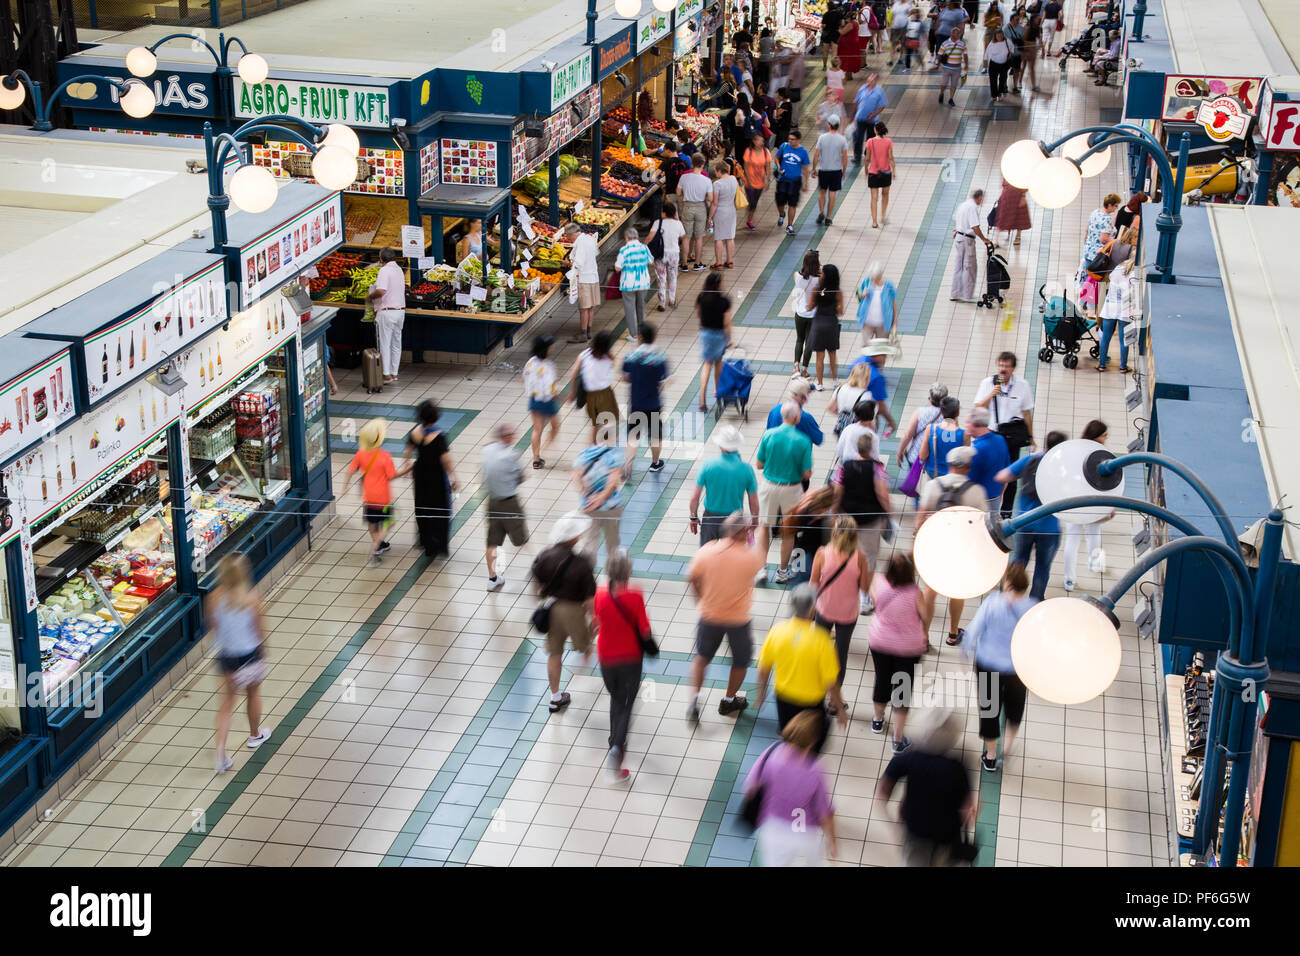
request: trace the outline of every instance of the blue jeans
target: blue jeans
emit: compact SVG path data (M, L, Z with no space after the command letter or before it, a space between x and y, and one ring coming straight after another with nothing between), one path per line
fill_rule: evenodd
M1035 561L1030 593L1034 598L1043 599L1050 575L1052 562L1060 543L1060 532L1045 533L1021 531L1017 533L1015 547L1011 563L1028 566L1031 550L1036 551Z
M1123 320L1109 319L1102 319L1102 335L1099 350L1099 365L1104 369L1108 361L1109 348L1112 337L1116 332L1116 326L1119 326L1120 361L1121 367L1128 368L1128 345L1124 333L1129 323Z
M866 120L855 120L855 129L853 139L853 145L854 163L861 164L865 140L874 136L874 121Z

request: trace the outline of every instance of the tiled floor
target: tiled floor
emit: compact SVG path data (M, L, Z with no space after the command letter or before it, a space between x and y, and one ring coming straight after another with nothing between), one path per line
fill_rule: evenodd
M548 470L530 473L525 492L535 543L504 551L505 589L485 593L477 451L496 422L527 424L515 371L527 355L523 342L489 369L410 366L398 387L368 398L355 371L342 373L331 416L338 449L369 416L385 416L399 441L416 401L429 396L444 406L461 482L451 559L431 566L415 555L411 521L398 524L391 560L367 570L356 494L270 598L273 667L264 689L274 738L258 752L237 751L232 774L213 776L210 743L218 686L210 666L195 672L97 765L86 780L7 856L7 864L126 865L748 864L755 846L736 819L739 780L776 731L772 708L735 720L707 711L698 730L684 721L686 671L695 613L680 572L696 547L685 523L691 478L716 419L695 420L696 335L685 304L655 318L674 367L668 403L684 414L688 438L670 451L666 470L650 475L639 456L623 533L665 654L649 663L629 742L632 784L616 788L602 774L608 707L599 677L572 657L566 663L573 706L556 717L546 712L544 655L527 624L535 601L525 588L527 566L557 516L575 504L566 466L587 432L570 405ZM1039 211L1021 246L1007 248L1017 320L1004 331L996 313L949 301L951 212L975 185L998 194L1000 151L1020 137L1052 138L1118 106L1118 90L1098 91L1073 69L1063 78L1053 65L1042 72L1042 91L991 113L982 78L973 75L953 111L934 105L932 73L886 77L899 169L886 228L870 229L866 183L852 176L831 229L817 228L806 209L794 239L776 228L769 198L762 202L759 233L740 236L727 286L737 302L737 337L758 367L752 404L763 413L782 397L794 332L784 312L793 266L810 246L854 281L878 258L901 286L905 356L889 370L892 406L900 418L911 414L936 379L968 403L1000 350L1014 350L1036 391L1038 434L1057 427L1075 435L1094 416L1107 420L1117 450L1131 438L1122 376L1038 362L1042 331L1034 294L1043 282L1067 280L1077 266L1086 218L1105 193L1125 187L1122 156L1063 211ZM1120 677L1102 698L1070 709L1031 700L1020 743L998 775L981 774L980 864L1164 865L1169 861L1153 649L1125 624ZM870 800L885 759L884 741L867 728L871 672L863 627L853 647L845 696L857 705L849 730L833 732L824 759L833 776L843 864L897 864L900 833ZM964 754L975 777L978 747L966 668L954 650L942 646L940 612L920 682L929 702L958 706L970 714ZM1131 562L1130 525L1122 516L1105 526L1104 543L1112 570ZM756 592L755 632L784 615L785 588ZM596 321L607 329L622 320L619 303L606 303ZM717 665L708 673L708 703L715 702L724 671ZM811 406L829 431L828 394L814 395ZM761 430L757 421L744 426L746 453L752 457ZM691 303L701 278L682 277L680 301ZM817 472L829 469L832 448L816 449ZM1085 569L1079 588L1095 592L1102 582ZM564 345L556 364L572 363L577 347ZM567 305L548 324L572 323ZM897 548L911 544L907 519ZM1061 594L1059 561L1050 593Z

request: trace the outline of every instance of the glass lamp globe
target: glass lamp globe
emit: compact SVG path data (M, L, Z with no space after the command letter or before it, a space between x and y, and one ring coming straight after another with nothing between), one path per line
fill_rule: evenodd
M1110 147L1106 147L1081 162L1080 167L1081 176L1085 178L1091 178L1101 173L1107 168L1110 158L1111 151ZM1089 134L1083 134L1070 138L1062 147L1062 156L1077 161L1091 148L1088 142Z
M657 11L666 13L672 11L676 5L676 0L654 0L654 6Z
M1071 160L1059 157L1048 157L1034 171L1028 188L1030 196L1042 207L1048 209L1062 208L1074 200L1080 192L1082 177L1078 166Z
M1076 439L1061 443L1050 450L1040 459L1035 478L1037 494L1042 504L1050 504L1068 498L1086 495L1119 498L1123 497L1123 478L1120 470L1105 476L1100 474L1099 465L1116 457L1099 443L1084 439ZM1057 516L1063 523L1084 524L1109 518L1116 509L1108 506L1091 506L1060 512Z
M1013 186L1020 188L1029 188L1034 172L1046 159L1039 143L1031 138L1015 142L1004 151L1000 163L1001 175Z
M120 103L124 111L130 116L136 118L148 117L153 111L156 105L154 93L148 86L138 81L128 82L128 88L121 97Z
M1050 702L1062 705L1079 704L1093 699L1103 693L1116 678L1121 662L1121 643L1115 625L1100 608L1088 601L1063 596L1035 604L1018 622L1012 637L1011 654L1016 674L1030 691Z
M615 0L615 11L619 16L629 18L638 16L641 9L641 0Z
M125 61L128 70L134 77L145 78L152 76L156 70L158 61L156 55L146 47L136 46L127 53Z
M267 168L253 165L243 165L231 176L228 186L228 193L233 203L242 210L252 213L259 213L268 209L274 204L277 193L277 187L274 175Z
M360 146L357 134L348 126L336 123L329 125L326 129L326 133L320 144L322 146L334 146L342 149L354 158L359 155Z
M324 145L318 149L311 162L312 175L320 185L332 190L342 190L352 185L356 181L358 169L356 158L343 148L335 145Z
M243 81L250 84L259 84L265 81L269 73L269 67L264 57L255 53L243 53L237 65L237 72Z
M11 110L18 109L26 99L26 87L21 81L16 79L10 80L9 75L0 76L0 110ZM14 84L14 89L8 86L9 81Z
M995 544L986 527L984 511L964 506L942 509L929 517L915 537L914 550L917 571L928 587L948 597L962 599L978 597L996 587L1007 569L1008 555Z

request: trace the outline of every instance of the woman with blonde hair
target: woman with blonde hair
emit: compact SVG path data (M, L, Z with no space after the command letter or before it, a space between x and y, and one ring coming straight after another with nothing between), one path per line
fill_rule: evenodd
M384 554L391 550L391 545L385 540L384 532L393 521L391 481L409 472L413 466L410 462L401 469L397 469L390 453L382 447L386 434L386 422L376 417L362 426L358 434L359 449L348 466L344 486L339 497L346 497L350 489L354 473L361 473L363 519L367 526L371 540L367 566L376 567Z
M836 389L827 407L827 412L838 416L834 431L837 436L854 420L854 407L860 398L866 393L870 375L870 364L863 362L852 366L847 380Z
M250 732L246 744L251 750L259 747L270 737L270 731L260 726L261 711L260 686L266 675L265 654L265 635L262 602L251 581L251 569L247 558L241 552L235 552L222 559L218 567L218 584L205 599L204 618L210 629L215 655L222 681L222 697L217 714L215 745L215 770L219 774L229 770L233 764L225 748L238 693L242 690L246 696Z
M895 327L898 315L898 297L895 285L885 277L885 266L879 261L873 261L868 265L866 274L857 287L856 294L859 303L857 313L858 324L863 334L863 345L869 345L873 339L882 338Z
M836 687L843 687L851 638L859 616L859 593L867 591L871 582L872 568L858 547L858 524L849 515L838 515L832 521L830 543L818 549L813 561L810 582L817 590L815 623L834 634L839 663Z

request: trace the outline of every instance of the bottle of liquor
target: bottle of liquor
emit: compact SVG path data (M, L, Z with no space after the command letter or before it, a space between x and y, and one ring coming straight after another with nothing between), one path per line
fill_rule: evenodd
M141 359L142 365L147 363L147 328L142 331L141 352Z
M75 459L75 440L70 437L70 463L71 481L75 484L77 477L77 473Z
M129 352L128 361L128 368L133 369L135 365L134 329L130 334Z
M147 429L147 425L145 415L145 409L143 401L143 396L142 389L138 389L139 411L142 432Z
M267 317L267 330L268 338L272 333L272 329L271 314L268 306Z
M56 487L57 493L61 496L63 491L62 480L61 462L57 447L57 443L55 444L54 452L56 461Z
M213 350L209 349L208 360L208 378L210 382L215 382L215 371L213 362L212 351Z
M200 383L201 387L206 385L206 370L201 354L199 359Z
M151 421L155 426L157 422L157 414L156 389L151 396Z
M42 451L38 456L40 465L41 487L42 501L48 500L48 485L45 470L45 464Z
M120 342L120 335L117 341L116 358L116 375L119 376L122 374L122 352Z
M107 383L109 376L109 361L107 351L107 345L105 345L103 350L102 367L102 383Z
M223 374L221 353L220 350L220 343L217 344L217 352L216 367L218 376L222 376Z

